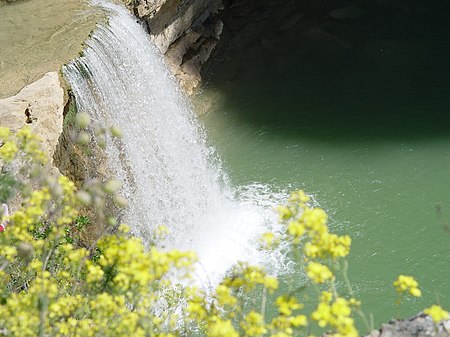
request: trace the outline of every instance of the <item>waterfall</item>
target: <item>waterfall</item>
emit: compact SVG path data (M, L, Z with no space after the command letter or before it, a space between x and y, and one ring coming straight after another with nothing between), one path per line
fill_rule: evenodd
M109 13L108 23L99 25L86 44L84 55L63 68L74 93L79 110L88 113L93 121L102 126L117 125L123 130L123 137L119 143L108 138L105 150L110 171L124 183L122 190L129 202L123 221L130 225L134 233L147 242L152 230L159 225L167 226L171 233L165 242L165 247L196 251L199 257L196 278L204 285L215 284L234 263L243 260L258 264L263 258L263 254L257 250L259 234L267 230L266 224L276 222L270 198L257 198L254 187L243 188L247 193L240 194L229 185L212 148L207 146L205 136L186 100L166 67L162 56L150 40L148 35L127 10L117 5L101 3ZM265 188L258 187L259 192Z

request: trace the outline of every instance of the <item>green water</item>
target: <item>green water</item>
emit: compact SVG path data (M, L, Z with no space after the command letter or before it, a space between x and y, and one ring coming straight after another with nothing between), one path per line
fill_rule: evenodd
M450 235L443 230L442 222L450 222L450 44L448 38L450 23L445 13L450 13L449 4L435 0L409 14L392 9L370 13L358 20L343 22L328 20L312 22L313 27L320 27L320 33L301 24L287 31L276 31L265 35L265 42L257 41L227 55L208 68L208 84L197 99L205 105L208 113L202 117L211 143L217 148L233 184L240 185L256 182L269 184L274 190L293 190L301 188L314 195L319 203L329 213L333 230L340 233L350 233L353 238L352 251L349 259L351 279L357 297L363 300L363 311L374 314L376 326L395 316L411 316L433 303L439 303L450 310ZM397 307L392 283L398 274L414 275L421 285L423 296ZM437 211L438 204L442 206L442 212Z

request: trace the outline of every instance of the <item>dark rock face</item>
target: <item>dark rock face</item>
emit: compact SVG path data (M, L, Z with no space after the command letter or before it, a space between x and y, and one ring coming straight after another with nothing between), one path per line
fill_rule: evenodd
M395 320L382 325L381 329L372 331L373 332L365 337L450 337L450 320L445 321L438 324L435 324L430 317L423 314L421 314L412 318L404 320Z

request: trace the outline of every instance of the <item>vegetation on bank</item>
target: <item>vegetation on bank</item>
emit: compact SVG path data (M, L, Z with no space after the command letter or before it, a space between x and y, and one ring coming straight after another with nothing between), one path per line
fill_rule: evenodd
M107 218L110 226L118 229L114 234L105 234L93 242L85 243L82 239L82 231L89 231L89 221L80 211L84 206L104 211L106 200L115 200L118 206L126 206L118 192L121 184L114 180L77 190L72 182L64 176L55 177L47 175L48 160L40 148L38 139L25 127L14 136L8 129L0 128L0 157L2 168L0 176L0 203L9 202L18 195L22 206L9 216L1 219L10 223L0 236L0 334L7 336L205 336L214 337L261 336L282 337L311 335L311 331L326 332L335 337L359 337L354 318L359 317L371 328L353 293L347 274L346 258L350 252L351 240L350 236L331 233L327 225L327 215L322 209L311 206L307 195L301 191L293 193L285 206L280 206L278 210L284 229L282 233L266 233L262 238L264 249L272 249L282 241L289 244L299 268L303 266L309 280L308 285L316 295L316 302L311 313L304 311L301 297L292 293L278 295L279 282L276 276L270 275L262 267L239 263L214 290L208 291L188 285L196 260L194 252L164 251L154 247L145 247L140 239L130 234L130 228L122 224L118 227L113 218ZM400 275L393 285L399 295L399 301L408 296L422 296L419 284L410 276ZM449 313L434 304L424 311L436 322L449 318ZM247 304L248 294L257 294L258 303ZM77 119L79 126L86 127L87 121L83 115ZM340 292L336 285L339 280L347 286ZM268 313L269 304L278 310L274 313Z

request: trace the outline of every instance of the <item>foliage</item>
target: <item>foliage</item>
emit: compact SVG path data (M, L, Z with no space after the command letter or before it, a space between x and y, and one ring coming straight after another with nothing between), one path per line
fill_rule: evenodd
M5 173L1 172L0 175L0 203L4 203L8 201L13 195L16 187L17 186L17 182L12 175L7 172Z
M0 281L3 285L0 291L0 333L6 336L186 336L205 335L211 337L263 336L282 337L309 335L312 328L318 331L328 331L332 337L358 337L354 321L355 314L364 317L358 300L352 297L351 286L344 271L343 278L348 287L349 298L338 293L336 283L338 272L346 270L344 260L350 251L351 238L330 233L325 212L308 204L310 198L302 191L293 193L287 205L279 208L280 220L285 227L282 233L267 233L262 237L267 249L272 249L279 241L290 243L299 264L306 264L306 273L317 296L317 303L311 315L302 311L304 306L300 299L290 294L276 294L279 283L276 277L267 273L262 267L239 263L212 292L187 285L196 261L194 252L162 251L153 246L146 248L140 239L131 235L129 227L120 224L117 233L102 236L94 245L85 248L80 244L78 234L90 228L90 220L78 210L95 200L95 207L104 202L106 194L119 196L120 184L112 179L101 187L77 191L73 183L63 176L53 177L44 175L46 160L38 145L38 140L27 128L14 135L0 127L0 156L5 170L21 188L22 206L9 217L10 225L0 236ZM416 280L401 275L394 285L403 296L421 296ZM448 313L438 306L432 306L425 311L437 322L448 317ZM246 304L246 294L261 294L259 305L249 308ZM270 315L266 311L267 302L272 301L278 312ZM1 181L2 189L9 185Z
M78 111L77 110L76 104L74 98L71 96L73 95L71 91L69 91L68 94L69 98L68 103L67 110L65 110L65 113L63 121L63 127L73 127L75 124L75 119Z

